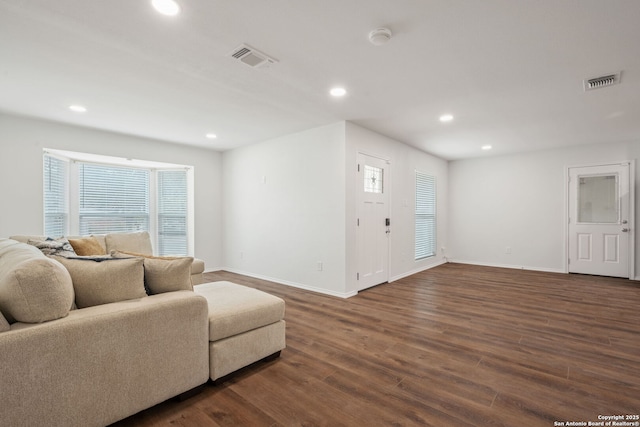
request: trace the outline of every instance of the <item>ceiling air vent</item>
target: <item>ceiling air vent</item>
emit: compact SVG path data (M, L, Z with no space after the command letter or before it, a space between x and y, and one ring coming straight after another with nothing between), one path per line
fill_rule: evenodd
M619 83L621 74L620 72L617 73L603 76L584 80L584 90L588 91L609 86Z
M267 66L278 62L277 60L245 44L242 44L231 52L228 55L253 68L257 68Z

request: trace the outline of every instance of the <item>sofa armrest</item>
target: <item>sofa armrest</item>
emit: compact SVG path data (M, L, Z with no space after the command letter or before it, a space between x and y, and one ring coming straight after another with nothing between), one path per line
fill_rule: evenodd
M192 285L202 284L204 281L203 273L205 268L205 265L203 260L196 258L194 258L191 269L191 277Z
M67 317L42 324L13 324L10 331L0 333L0 366L2 370L0 425L96 426L109 424L145 409L206 382L209 376L207 303L204 298L189 291L178 291L71 311Z

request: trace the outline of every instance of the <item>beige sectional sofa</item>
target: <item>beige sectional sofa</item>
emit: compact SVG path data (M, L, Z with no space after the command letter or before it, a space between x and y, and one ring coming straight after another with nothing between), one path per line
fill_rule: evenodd
M9 239L0 239L0 380L0 426L105 426L205 383L209 376L208 339L208 309L206 299L190 291L176 291L71 310L74 303L74 289L70 275L60 262L47 257L35 247Z
M219 382L230 373L262 359L277 357L285 346L284 300L260 291L228 282L218 282L193 285L203 273L194 273L191 262L131 256L119 251L125 249L135 253L145 251L145 247L135 247L122 243L130 239L146 245L144 236L116 236L110 239L107 234L103 243L115 256L84 259L47 256L33 244L0 238L0 420L0 426L104 426L202 385L209 379ZM16 236L24 241L27 236Z

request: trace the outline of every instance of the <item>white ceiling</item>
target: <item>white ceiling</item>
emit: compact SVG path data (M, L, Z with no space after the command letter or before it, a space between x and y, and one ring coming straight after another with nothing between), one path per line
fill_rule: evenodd
M0 0L0 109L7 112L175 142L225 150L345 119L448 160L592 143L640 141L640 0L178 0L183 12L177 17L161 16L150 7L150 0ZM268 68L252 69L227 55L244 42L280 60ZM583 91L583 79L623 71L621 84L588 92ZM366 37L371 30L387 26L395 35L386 46L373 46ZM349 94L340 100L328 96L329 89L337 84L345 87ZM79 115L68 110L69 104L85 104L89 112ZM455 115L453 122L442 124L437 118L446 112ZM216 141L204 138L207 131L218 134ZM487 143L494 147L489 153L479 148Z

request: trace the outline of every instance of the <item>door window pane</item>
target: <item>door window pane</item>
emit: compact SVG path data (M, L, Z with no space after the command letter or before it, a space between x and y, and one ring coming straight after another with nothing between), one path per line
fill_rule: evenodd
M383 169L367 165L364 165L364 192L375 193L383 193Z
M580 176L578 186L578 222L583 223L617 223L619 219L618 186L618 174L610 175Z

